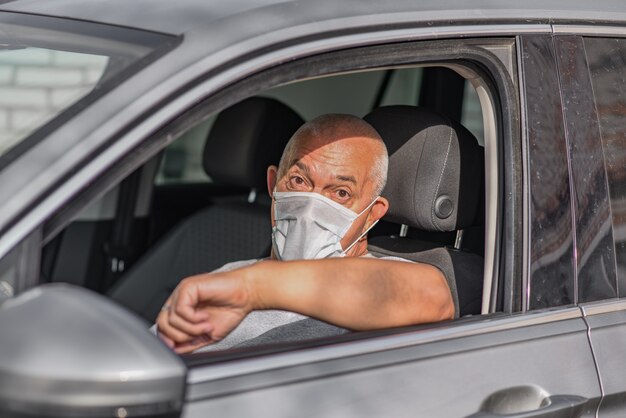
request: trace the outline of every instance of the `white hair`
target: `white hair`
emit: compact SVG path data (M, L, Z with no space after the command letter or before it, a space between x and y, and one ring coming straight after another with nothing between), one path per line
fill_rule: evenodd
M305 138L320 138L327 137L332 138L342 134L365 137L373 140L377 145L377 149L372 168L370 172L370 180L374 183L374 187L372 199L381 195L387 181L388 163L388 154L387 149L382 139L376 130L368 123L362 119L352 115L344 114L327 114L318 117L304 124L296 131L287 144L283 152L279 165L278 174L278 178L282 178L286 171L295 163L294 159L301 140Z

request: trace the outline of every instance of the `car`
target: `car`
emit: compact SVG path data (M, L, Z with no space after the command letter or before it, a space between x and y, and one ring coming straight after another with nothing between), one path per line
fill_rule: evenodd
M111 0L0 1L0 415L4 416L61 417L348 416L493 417L612 417L626 414L626 82L626 6L617 2L591 3L578 0L467 2L244 0L219 1ZM285 142L302 122L329 111L362 116L380 132L390 152L389 182L383 195L390 196L392 213L370 233L370 250L436 265L455 285L458 319L377 331L337 332L288 340L269 332L239 347L177 356L148 330L165 299L183 277L212 270L227 262L267 256L270 244L269 205L262 174L267 164L277 162Z

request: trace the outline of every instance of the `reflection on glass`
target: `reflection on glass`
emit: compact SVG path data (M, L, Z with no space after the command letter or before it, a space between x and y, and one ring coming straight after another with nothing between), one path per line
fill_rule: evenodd
M529 170L529 179L531 190L530 214L531 230L530 291L528 297L528 309L537 309L574 303L574 275L572 219L566 143L562 116L555 57L550 42L543 37L527 37L522 44L525 90L528 97L525 103L532 104L526 107L528 140Z
M560 36L555 39L566 130L569 153L571 162L570 171L574 209L575 237L575 248L578 289L578 302L586 302L616 297L616 281L615 260L607 184L599 129L584 52L582 40L576 36Z
M148 64L150 55L156 56L156 51L163 51L175 45L175 37L114 26L56 18L23 14L0 13L0 163L10 161L38 141L48 133L44 127L52 129L64 122L62 114L68 118L86 108L95 99L124 78Z
M93 89L102 76L109 59L105 56L29 47L18 49L0 49L0 154L6 152L9 148L86 95Z
M618 274L618 293L620 297L626 296L626 39L589 38L584 41L600 125L600 129L609 186L610 199Z

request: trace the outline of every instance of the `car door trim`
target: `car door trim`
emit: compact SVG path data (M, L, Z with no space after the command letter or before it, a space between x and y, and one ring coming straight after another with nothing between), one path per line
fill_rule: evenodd
M512 315L501 318L488 318L467 324L425 330L421 329L411 332L377 338L373 338L341 344L329 345L307 349L301 351L282 353L218 364L199 366L190 369L188 376L188 384L196 384L216 380L288 367L375 353L429 343L479 335L568 320L582 318L581 310L575 306L563 309L548 311L538 311L517 315Z
M601 315L614 312L625 311L626 309L626 300L622 299L612 299L598 302L594 302L586 304L580 304L584 317L597 315Z
M566 25L558 24L552 26L554 34L565 35L569 34L574 35L580 35L598 37L610 36L611 37L626 37L626 28L622 27L602 26L580 25Z

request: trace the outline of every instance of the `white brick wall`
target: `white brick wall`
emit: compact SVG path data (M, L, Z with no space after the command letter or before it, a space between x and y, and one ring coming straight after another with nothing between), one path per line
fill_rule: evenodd
M108 57L34 48L16 50L0 51L0 154L40 126L89 93L100 78L108 61Z

